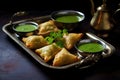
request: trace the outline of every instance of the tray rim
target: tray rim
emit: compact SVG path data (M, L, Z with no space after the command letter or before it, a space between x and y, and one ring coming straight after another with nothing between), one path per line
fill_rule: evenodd
M80 67L80 65L82 62L83 61L76 62L72 64L67 65L65 66L57 67L50 65L46 64L48 63L43 62L43 59L42 59L36 54L31 50L26 47L25 46L22 42L23 41L21 41L16 37L10 33L7 29L11 24L12 23L8 23L4 25L3 25L2 29L4 32L5 33L14 41L21 47L30 55L38 62L42 65L49 68L54 69L67 69L72 67L76 67L80 69L84 68L85 67L85 68L89 66L90 66L92 65L88 65L86 66ZM99 40L105 43L105 45L106 43L108 47L112 49L111 50L110 54L106 56L105 54L103 57L104 58L111 56L115 51L115 47L101 38L92 33L88 32L84 33L90 38L95 38L93 39ZM50 18L50 15L45 15L47 16L34 17L36 18L21 20L12 22L14 23L12 24L15 24L26 21L39 19Z

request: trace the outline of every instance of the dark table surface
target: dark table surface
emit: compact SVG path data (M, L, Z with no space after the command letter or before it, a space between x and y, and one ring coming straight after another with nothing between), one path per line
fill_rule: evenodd
M104 38L104 40L105 40L111 44L116 48L116 50L113 55L107 58L103 59L99 62L95 64L95 65L88 68L82 69L75 69L61 70L57 70L49 69L45 67L40 64L34 59L24 50L10 38L2 31L2 27L7 23L9 22L11 15L11 14L6 13L2 13L0 16L0 80L55 80L72 79L77 80L75 79L82 80L120 80L120 44L120 39L117 38L120 36L120 34L116 33L115 30L112 32L108 38ZM85 17L87 18L87 19L85 23L82 25L87 26L89 25L90 18ZM46 12L45 12L40 15L50 14Z

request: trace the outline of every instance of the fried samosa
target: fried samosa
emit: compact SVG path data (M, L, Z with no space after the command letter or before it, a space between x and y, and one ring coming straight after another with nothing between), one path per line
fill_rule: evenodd
M49 20L49 21L44 22L40 24L39 25L39 29L38 34L41 35L46 36L47 35L51 32L55 32L59 30L56 25L55 25L53 20Z
M54 56L62 49L60 47L55 44L57 43L52 43L52 44L45 46L39 49L36 49L35 52L43 58L45 62L47 62L54 58Z
M79 57L75 55L70 53L67 49L63 48L62 49L59 53L58 52L55 56L55 57L53 61L53 66L61 66L73 63L78 61L79 60L81 59L77 58Z
M74 44L82 38L83 34L84 33L67 33L69 34L65 34L63 35L64 41L64 45L66 49L71 50L69 49L73 48Z
M33 35L32 36L24 37L23 36L22 40L28 48L33 49L35 49L40 48L49 44L44 38L43 36Z

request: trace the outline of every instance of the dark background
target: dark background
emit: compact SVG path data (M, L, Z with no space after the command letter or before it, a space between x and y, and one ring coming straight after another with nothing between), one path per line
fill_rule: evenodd
M62 10L69 9L78 10L83 12L87 14L90 14L91 6L90 0L1 0L0 3L0 12L13 13L19 11L34 11L39 12L37 11L42 12L49 12L47 11L51 12L57 10ZM118 8L118 4L120 1L118 0L107 0L107 5L109 9L113 12L114 11ZM95 4L95 9L102 4L102 0L93 0Z

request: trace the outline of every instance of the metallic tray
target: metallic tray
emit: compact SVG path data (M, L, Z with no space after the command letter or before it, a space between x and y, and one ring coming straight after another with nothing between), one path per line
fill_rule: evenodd
M104 40L97 36L92 33L89 32L85 33L86 38L91 38L93 39L103 41L101 42L105 43L107 52L106 50L106 52L102 52L102 54L98 55L91 55L79 61L68 65L57 67L51 65L45 62L44 61L41 57L36 54L31 50L26 47L25 45L19 38L12 29L12 26L21 22L30 21L34 21L38 23L41 23L45 21L50 20L50 15L45 15L47 16L42 16L33 18L27 19L16 21L11 24L11 22L6 24L2 27L2 30L13 40L21 47L30 55L39 63L44 66L48 68L55 69L61 69L76 68L81 69L89 67L93 65L99 61L100 60L107 57L111 56L115 51L115 47L110 44ZM79 57L79 52L78 55Z

